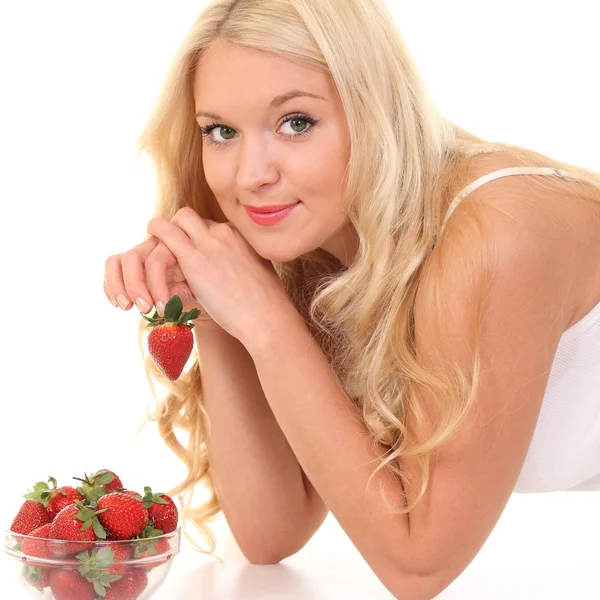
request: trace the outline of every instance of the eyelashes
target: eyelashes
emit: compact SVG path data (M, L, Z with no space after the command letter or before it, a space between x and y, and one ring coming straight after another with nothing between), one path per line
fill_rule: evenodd
M284 138L293 140L308 135L320 121L302 113L296 113L286 116L281 122L279 127L291 121L299 121L306 122L309 126L301 132L297 132L294 134L281 134ZM233 129L221 123L214 122L207 126L200 127L203 136L206 140L207 144L213 146L223 146L233 139L233 137L225 140L226 141L216 141L213 139L212 132L219 129L227 129L234 133L238 133Z

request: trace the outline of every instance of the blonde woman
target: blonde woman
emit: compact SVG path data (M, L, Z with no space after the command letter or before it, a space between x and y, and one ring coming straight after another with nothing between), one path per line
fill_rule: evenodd
M512 493L600 488L600 174L514 146L487 143L447 121L432 105L393 20L379 0L217 0L200 15L178 53L140 146L155 161L159 194L145 241L106 260L105 294L117 307L161 310L174 293L202 311L193 330L197 346L193 364L176 382L165 378L146 355L148 378L169 388L156 416L164 441L187 464L189 476L170 493L179 495L184 517L207 538L207 552L214 555L216 538L208 526L222 511L242 552L252 563L274 563L301 550L331 511L376 575L396 598L432 599L461 574L488 538ZM197 484L209 493L206 503L193 507L190 498ZM185 445L176 438L175 427L189 432Z

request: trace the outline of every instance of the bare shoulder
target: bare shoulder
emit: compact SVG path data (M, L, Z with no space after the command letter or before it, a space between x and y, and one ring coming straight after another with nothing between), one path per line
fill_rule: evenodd
M484 220L489 234L503 240L504 250L509 252L512 245L516 251L522 251L521 261L536 264L541 269L546 269L547 264L554 266L546 272L546 277L565 292L561 301L563 314L569 317L563 322L565 331L584 316L600 301L600 205L581 200L577 195L577 183L573 184L572 194L556 190L548 185L550 177L537 175L515 175L500 178L487 182L463 199L447 225L450 230L452 220L455 228L460 228L461 215L468 219L477 214ZM480 155L473 158L467 181L471 182L494 171L515 166L514 160L503 151ZM528 244L531 252L525 252ZM543 260L544 256L550 261Z

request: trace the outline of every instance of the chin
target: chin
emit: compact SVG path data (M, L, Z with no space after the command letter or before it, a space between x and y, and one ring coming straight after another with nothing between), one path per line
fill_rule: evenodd
M265 252L257 252L261 257L267 260L274 262L285 263L290 262L299 257L300 255L296 253L285 252L271 251Z
M297 258L305 252L299 252L293 248L275 247L267 248L254 246L255 251L264 259L274 262L287 263Z

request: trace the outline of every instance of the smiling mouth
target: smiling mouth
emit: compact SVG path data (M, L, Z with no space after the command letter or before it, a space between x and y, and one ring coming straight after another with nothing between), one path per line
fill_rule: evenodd
M300 202L289 205L281 210L277 210L273 212L259 212L251 209L247 206L245 206L246 212L250 219L260 225L275 225L284 219L295 210ZM272 211L272 206L268 208Z
M245 205L246 210L259 214L274 214L282 211L292 207L299 203L299 200L298 202L282 205L256 206L249 205Z

